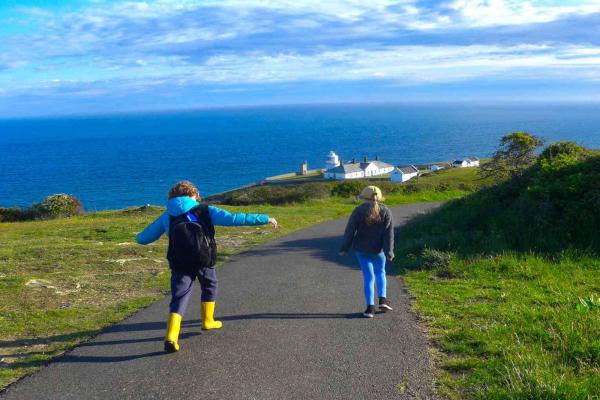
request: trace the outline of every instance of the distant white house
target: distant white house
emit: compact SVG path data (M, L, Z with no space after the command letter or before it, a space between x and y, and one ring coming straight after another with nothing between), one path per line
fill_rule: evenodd
M365 157L362 163L360 163L361 167L365 172L365 177L381 175L389 173L394 170L394 166L384 162L379 159L379 156L375 156L375 160L370 161Z
M418 175L419 171L415 166L411 165L412 166L400 167L395 167L391 174L390 180L394 182L405 182L409 180Z
M439 163L430 165L430 167L429 167L432 172L436 172L443 169L450 168L452 167L452 164L448 162L442 162L444 163Z
M369 177L381 175L391 172L394 168L393 166L382 161L380 161L378 155L374 160L370 161L365 157L362 163L357 162L353 158L352 162L344 164L341 160L337 166L329 168L325 171L324 176L327 179L343 180L344 179L353 179ZM331 151L326 165L329 165L330 160L333 160L331 153L338 157Z
M353 163L346 164L342 164L334 168L327 170L323 176L327 179L331 179L338 180L351 179L364 178L365 175L363 170L360 168L360 164L351 164Z
M480 160L476 157L468 157L470 158L466 158L455 160L452 164L453 167L465 168L466 167L475 167L480 165Z
M475 157L469 157L470 163L471 161L471 166L475 167L480 165L480 161L479 158Z

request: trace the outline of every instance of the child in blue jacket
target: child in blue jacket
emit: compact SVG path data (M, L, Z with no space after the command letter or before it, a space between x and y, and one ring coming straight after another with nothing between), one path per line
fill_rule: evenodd
M203 329L207 330L222 328L222 321L214 321L214 313L217 285L216 273L214 268L200 268L196 273L184 272L173 269L171 271L171 295L170 310L165 341L165 351L174 352L179 350L178 339L182 317L185 312L192 290L194 280L198 279L201 286L201 313ZM146 228L136 236L137 243L145 245L158 240L165 233L169 235L169 226L171 218L185 214L199 205L200 196L197 188L191 182L183 181L174 185L170 190L168 195L167 210ZM213 225L228 226L261 225L269 223L277 228L277 221L264 214L233 214L225 210L212 206L208 206L208 212Z

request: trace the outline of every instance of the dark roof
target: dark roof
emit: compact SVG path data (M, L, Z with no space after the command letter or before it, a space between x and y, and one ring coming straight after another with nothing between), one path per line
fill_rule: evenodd
M415 167L411 165L412 166L396 167L396 169L400 171L404 174L408 174L417 173L418 171L419 170Z
M458 159L460 160L456 160L452 163L455 164L461 164L466 161L468 162L468 159Z
M345 174L357 172L362 172L362 170L360 166L360 164L354 163L355 164L352 163L348 164L344 164L330 169L325 172L330 173L341 173Z

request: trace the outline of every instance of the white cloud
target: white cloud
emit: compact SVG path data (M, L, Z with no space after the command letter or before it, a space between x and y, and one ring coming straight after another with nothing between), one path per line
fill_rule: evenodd
M600 73L600 48L589 44L515 41L517 44L448 45L448 41L414 46L400 34L396 37L398 29L426 32L449 28L467 35L481 27L548 22L567 16L600 12L600 1L584 1L569 5L536 1L496 0L453 0L447 9L442 6L423 8L414 0L393 1L389 0L341 0L337 1L255 0L159 0L142 2L99 3L77 12L59 15L39 9L25 9L26 14L44 24L39 32L0 42L0 85L7 90L29 90L49 84L48 70L59 80L50 86L104 83L122 90L162 84L244 84L310 81L385 80L404 85L411 85L427 82L447 82L496 76L537 78L547 76L557 80L597 80Z
M155 85L171 81L182 85L205 84L265 84L283 82L318 81L348 81L381 79L403 85L437 82L450 82L479 77L505 75L509 77L542 77L549 75L566 80L599 80L600 50L593 48L575 48L553 49L545 45L534 46L524 45L513 47L487 46L398 46L381 50L348 49L335 51L327 51L311 55L286 54L270 55L261 54L227 55L212 56L200 64L192 64L180 57L165 57L144 61L143 69L133 61L129 67L124 67L104 75L105 79L121 82L131 82L134 86Z
M588 14L600 12L600 1L581 1L578 5L558 6L544 2L537 2L514 0L455 0L448 6L460 15L460 19L456 23L469 27L497 26L498 25L513 25L550 22L569 15Z

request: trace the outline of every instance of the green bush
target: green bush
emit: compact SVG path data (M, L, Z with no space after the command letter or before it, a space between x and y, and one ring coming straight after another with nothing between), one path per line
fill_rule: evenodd
M600 236L597 231L600 224L600 153L569 143L558 143L547 147L533 165L521 175L478 191L460 200L451 202L430 215L415 219L405 227L404 232L418 238L428 247L440 250L452 249L462 255L503 252L509 250L557 253L570 249L600 252ZM411 247L406 251L415 251Z
M269 185L253 187L231 193L227 198L221 200L222 203L230 205L244 205L267 204L278 205L296 203L302 203L314 199L323 198L329 196L329 187L318 183L305 183L294 185L290 184L280 185Z
M367 186L369 186L369 182L355 180L353 181L346 181L341 183L337 183L331 190L331 194L335 196L344 197L349 197L358 196L363 189Z
M553 164L561 164L559 165L569 164L585 158L590 155L590 150L578 145L573 142L565 141L563 142L558 142L550 145L541 152L538 160L542 165Z
M462 182L458 184L457 188L460 190L468 192L472 192L476 190L475 186L473 184L465 183L467 182Z
M74 216L83 214L83 208L81 202L76 198L70 195L64 194L56 194L47 197L40 203L34 204L26 209L22 209L18 207L6 208L0 208L0 222L14 222L41 219L49 219Z
M0 208L0 222L13 222L31 220L35 219L36 213L30 208L26 209L22 209L18 207L4 208Z
M79 215L83 214L83 208L81 202L73 196L65 194L56 194L47 197L40 203L33 206L32 207L38 218L45 219L49 219Z
M429 248L425 247L422 251L421 255L422 261L422 267L425 269L440 269L447 270L449 267L451 262L455 255L451 252L443 251Z
M445 182L442 182L435 186L435 191L438 192L444 192L450 190L450 188L451 188L449 184Z
M419 185L415 183L407 183L409 184L404 184L402 187L402 191L407 194L420 192L424 190L427 190L422 186L424 185Z

